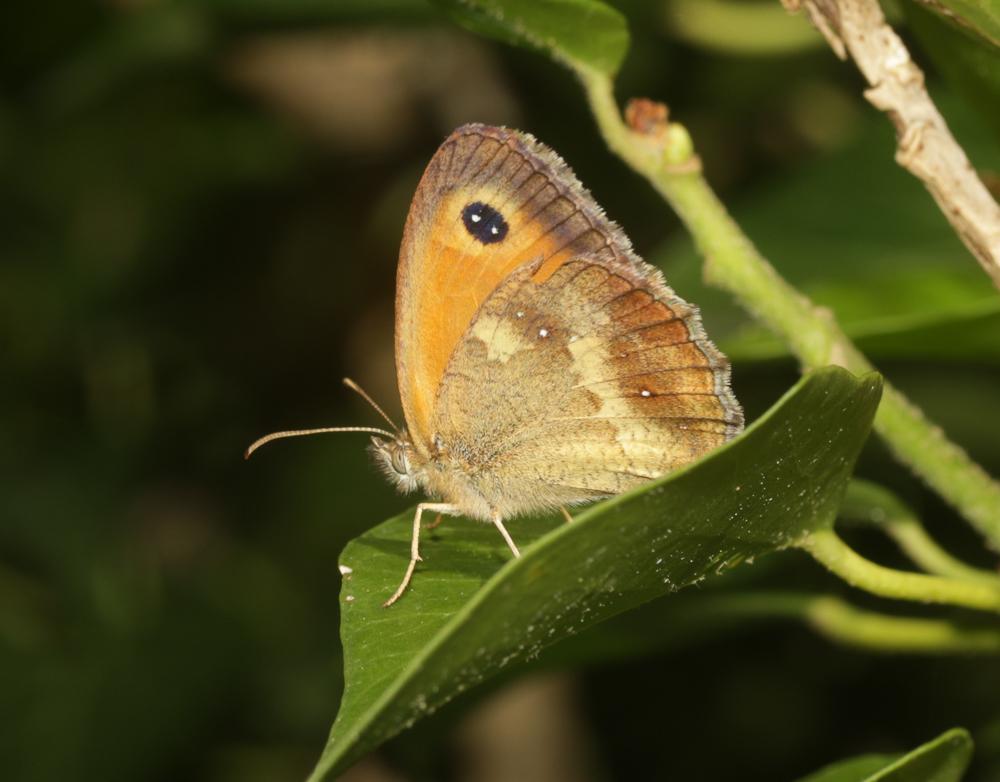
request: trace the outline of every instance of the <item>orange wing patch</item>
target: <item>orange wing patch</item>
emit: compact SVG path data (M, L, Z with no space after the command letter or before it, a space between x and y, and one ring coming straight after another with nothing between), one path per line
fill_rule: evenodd
M465 126L451 135L433 157L418 187L405 228L397 279L396 362L401 397L410 433L418 450L428 456L435 399L448 361L481 305L509 274L529 260L545 261L538 278L542 279L571 258L584 255L624 264L630 251L627 240L603 213L556 155L521 133L482 126ZM495 233L480 230L492 217Z

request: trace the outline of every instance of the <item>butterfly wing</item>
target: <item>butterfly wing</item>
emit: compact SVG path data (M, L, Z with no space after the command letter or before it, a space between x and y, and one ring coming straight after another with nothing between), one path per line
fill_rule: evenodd
M743 414L729 387L729 364L702 333L697 310L669 290L657 271L637 260L625 263L586 257L569 260L547 274L539 260L530 262L511 273L482 306L453 355L442 380L434 417L436 460L463 484L469 496L479 496L503 517L616 494L692 460L740 432Z
M528 260L541 261L543 273L573 258L585 256L613 264L630 264L629 241L603 214L559 157L526 134L500 128L469 124L456 130L441 146L428 165L415 194L406 223L397 275L396 324L396 363L402 405L413 444L426 457L430 455L435 400L447 364L480 307L505 279Z

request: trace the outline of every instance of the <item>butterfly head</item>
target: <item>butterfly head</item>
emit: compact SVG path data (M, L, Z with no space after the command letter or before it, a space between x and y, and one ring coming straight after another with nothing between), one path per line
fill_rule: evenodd
M415 450L408 436L402 433L391 439L372 437L370 449L376 463L386 476L388 480L404 493L414 492L420 485L421 464L422 460Z

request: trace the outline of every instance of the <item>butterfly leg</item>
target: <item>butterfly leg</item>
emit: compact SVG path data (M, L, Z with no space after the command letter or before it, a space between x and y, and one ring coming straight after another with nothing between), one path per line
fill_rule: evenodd
M443 513L438 513L434 521L424 526L423 529L426 531L432 530L438 527L442 523L443 519Z
M436 511L440 513L456 514L460 512L456 506L444 503L419 503L417 507L414 518L411 546L411 556L404 576L399 586L391 597L383 603L383 607L388 607L395 603L402 595L411 581L417 562L422 561L419 552L419 536L421 528L421 519L424 511Z
M567 523L573 523L573 518L565 506L560 506L560 510L564 518Z
M499 515L494 515L492 519L493 523L502 536L512 552L515 558L520 557L520 552L503 524L502 520Z

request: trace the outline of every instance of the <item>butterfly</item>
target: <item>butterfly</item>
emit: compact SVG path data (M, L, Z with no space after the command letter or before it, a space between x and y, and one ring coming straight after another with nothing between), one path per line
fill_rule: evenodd
M371 431L371 452L387 478L405 493L422 488L433 500L416 505L410 557L402 582L384 605L393 605L407 589L418 561L423 513L459 515L494 524L516 558L520 552L503 523L514 516L568 508L621 493L686 464L740 433L743 413L731 389L729 363L704 334L697 308L675 295L658 270L639 259L621 229L611 222L560 157L526 132L471 123L454 130L432 157L416 189L404 228L397 273L395 337L396 371L406 427L400 430L356 384L345 380L388 420L394 431L362 427L337 427L276 433L256 441L246 454L274 438L328 431Z

